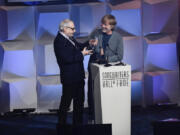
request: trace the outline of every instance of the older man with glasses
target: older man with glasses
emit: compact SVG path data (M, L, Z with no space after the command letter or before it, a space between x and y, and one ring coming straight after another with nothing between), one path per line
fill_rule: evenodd
M78 125L83 123L83 117L84 97L84 86L85 82L84 81L85 75L84 68L83 64L84 56L87 55L91 54L93 52L91 50L87 50L86 48L89 44L94 44L92 40L83 44L78 43L73 37L73 36L75 32L75 27L73 21L69 20L70 19L66 19L61 22L59 27L59 31L54 41L54 50L58 65L59 65L60 71L60 75L62 86L62 95L59 109L58 118L58 124L64 125L66 124L67 114L72 98L73 100L73 124Z

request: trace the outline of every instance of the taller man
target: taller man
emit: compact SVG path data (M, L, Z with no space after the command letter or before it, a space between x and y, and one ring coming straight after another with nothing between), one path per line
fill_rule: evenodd
M101 20L101 27L100 29L96 29L90 36L90 39L97 39L98 41L96 46L95 47L93 55L90 56L89 64L88 69L89 73L88 82L88 101L89 111L90 115L93 115L94 111L93 95L92 82L92 78L91 73L90 64L94 62L97 62L102 56L108 59L108 62L119 62L122 60L123 56L123 43L122 36L117 32L115 30L116 22L117 24L115 17L112 15L108 14L108 15L103 16Z

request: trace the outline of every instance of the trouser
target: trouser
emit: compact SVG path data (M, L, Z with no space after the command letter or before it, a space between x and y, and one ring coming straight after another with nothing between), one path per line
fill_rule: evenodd
M62 88L63 86L61 101L59 109L59 118L58 120L59 124L66 124L67 114L67 112L70 106L70 105L73 98L73 124L77 125L78 124L82 124L83 122L83 115L84 99L84 80L81 82L80 82L73 84L63 84Z
M93 84L92 76L91 72L91 68L89 66L88 68L88 73L89 71L88 80L88 103L89 115L94 116L94 93L92 84Z

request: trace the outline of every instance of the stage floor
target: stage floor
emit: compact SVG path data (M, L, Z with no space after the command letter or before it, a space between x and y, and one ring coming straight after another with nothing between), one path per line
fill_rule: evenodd
M57 135L56 130L57 117L56 114L27 114L29 115L23 114L25 115L19 114L18 115L10 114L12 115L0 116L0 135ZM153 135L153 129L152 122L171 118L175 118L179 119L180 117L180 108L176 106L153 106L151 107L144 108L140 107L132 107L131 130L131 135ZM87 112L85 109L84 118L84 124L88 124L88 117ZM69 125L71 123L72 113L68 113L68 121Z

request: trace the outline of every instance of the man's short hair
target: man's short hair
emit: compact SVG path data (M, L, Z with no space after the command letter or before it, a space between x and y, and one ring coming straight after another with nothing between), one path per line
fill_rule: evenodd
M113 26L113 29L117 23L116 20L116 18L112 15L108 14L108 15L103 16L101 20L101 23L104 24L107 22L111 25Z
M59 26L59 30L62 31L63 31L64 28L69 26L69 23L73 21L69 19L66 19L62 21Z

